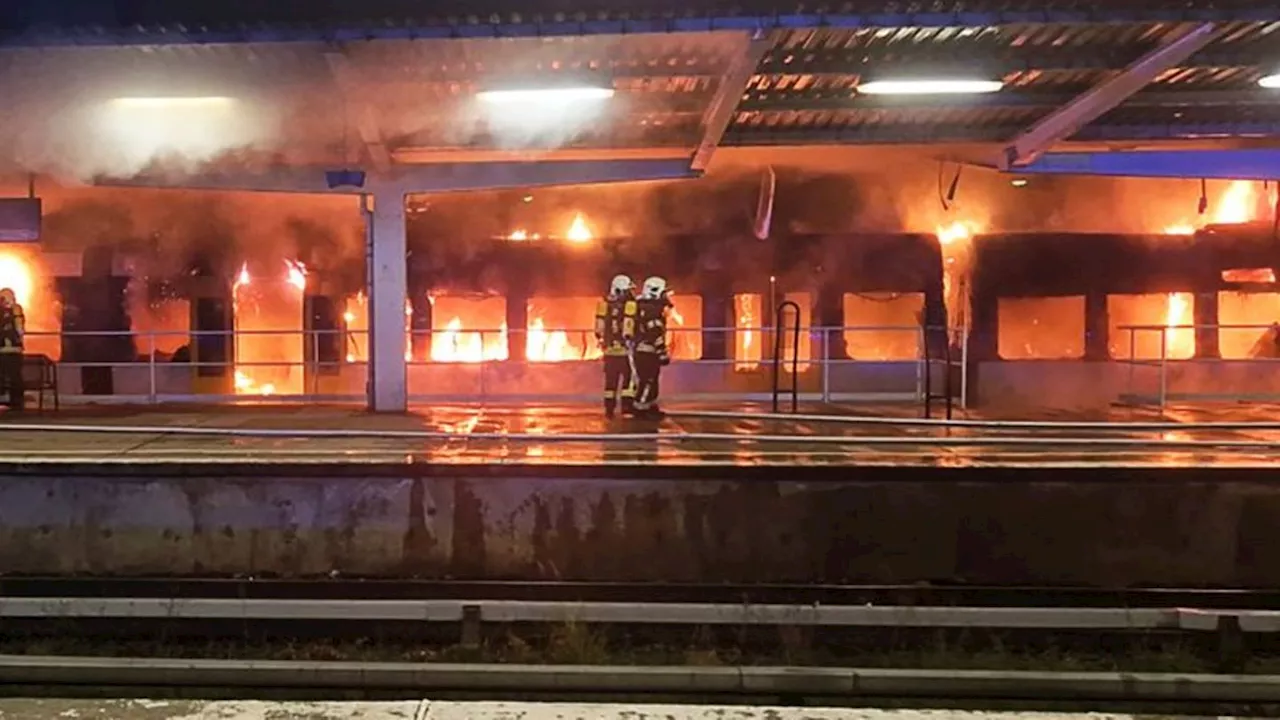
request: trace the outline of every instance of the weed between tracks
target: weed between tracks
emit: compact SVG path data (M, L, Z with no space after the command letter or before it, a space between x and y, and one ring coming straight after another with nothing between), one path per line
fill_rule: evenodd
M480 641L467 647L459 642L459 628L392 623L336 623L263 626L236 622L215 623L182 621L139 624L57 620L46 622L25 621L0 627L0 653L21 654L309 660L726 666L782 664L874 667L1078 671L1214 672L1222 669L1214 637L1152 632L1124 634L911 630L715 627L598 626L573 623L551 626L483 626ZM1242 671L1253 673L1280 673L1280 641L1265 644L1251 639Z

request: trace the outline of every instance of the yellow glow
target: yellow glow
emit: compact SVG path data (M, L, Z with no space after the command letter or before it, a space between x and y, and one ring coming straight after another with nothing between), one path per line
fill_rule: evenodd
M236 102L233 98L222 96L198 96L196 97L126 97L116 98L110 101L111 105L120 108L156 109L177 108L212 107L232 105Z
M566 234L567 239L575 243L584 243L592 240L593 235L584 218L580 212L575 217Z
M876 81L859 84L856 89L859 94L880 95L921 95L944 94L983 94L996 92L1002 89L1003 85L1002 81L973 79L965 80L922 79L918 80L896 80Z

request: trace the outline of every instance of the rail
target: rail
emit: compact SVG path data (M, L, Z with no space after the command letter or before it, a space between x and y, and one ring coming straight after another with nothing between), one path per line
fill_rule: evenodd
M1194 323L1173 325L1135 324L1119 325L1117 329L1127 334L1129 354L1120 361L1128 364L1127 391L1121 398L1137 404L1153 404L1164 411L1173 401L1280 401L1280 383L1271 380L1280 358L1280 335L1268 334L1278 328L1272 324ZM1221 336L1224 332L1240 334L1251 347L1246 357L1221 358ZM1139 353L1139 338L1145 333L1159 334L1153 351ZM1211 348L1199 348L1201 331L1209 331L1217 337L1217 345ZM1141 379L1153 383L1154 387L1144 392L1140 387L1139 372L1154 369L1154 379L1149 376ZM1171 333L1194 334L1193 342L1172 343ZM1250 368L1269 367L1266 378L1251 374ZM1181 352L1172 352L1175 344ZM1170 387L1181 382L1184 387Z
M800 306L795 301L785 300L776 306L775 317L778 328L774 334L774 347L772 367L772 411L776 414L779 410L780 378L780 370L784 362L785 339L786 331L786 310L792 309L796 321L792 330L791 361L791 412L796 413L798 409L799 385L798 364L802 318Z
M236 401L358 401L364 398L367 369L367 331L310 329L295 331L194 331L29 333L28 352L45 354L56 360L62 399L69 402L138 403ZM406 332L409 349L406 362L412 401L597 401L597 351L592 330L519 331L434 329ZM921 327L882 326L813 327L797 324L794 329L795 361L779 367L792 376L798 401L839 402L919 402L927 369L921 359L924 335ZM767 401L770 397L770 352L762 352L758 339L777 328L764 327L674 328L672 334L673 363L663 376L668 397L681 400Z

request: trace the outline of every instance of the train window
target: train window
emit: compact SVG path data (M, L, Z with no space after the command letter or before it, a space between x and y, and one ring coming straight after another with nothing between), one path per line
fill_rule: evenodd
M734 296L733 323L734 331L733 356L736 371L749 371L758 368L763 357L763 297L759 294L738 294Z
M304 389L304 374L303 370L304 342L303 322L305 290L290 275L283 277L270 276L255 278L245 269L233 289L235 343L234 348L236 394L251 395L301 394Z
M187 299L175 298L148 303L144 288L136 293L131 282L128 300L131 326L138 352L142 355L148 355L153 351L161 356L172 356L177 350L190 342L189 330L191 323L190 303Z
M557 362L595 359L601 357L601 351L594 337L594 327L597 298L589 296L572 297L542 297L530 299L527 304L527 327L526 358L533 362Z
M843 335L847 357L855 360L878 361L913 360L920 357L920 318L924 308L924 293L845 293L842 298L843 314Z
M1054 359L1076 359L1084 356L1085 322L1085 300L1083 296L1066 297L1024 298L1001 298L998 302L998 354L1002 360Z
M1280 293L1256 293L1232 291L1226 291L1218 293L1218 323L1222 325L1237 325L1256 326L1245 328L1222 328L1219 332L1219 348L1222 359L1243 359L1253 357L1276 357L1274 349L1268 349L1262 341L1269 339L1268 326L1280 321Z
M432 325L431 360L437 362L470 363L508 359L508 343L506 319L506 298L501 296L476 297L440 296L432 298Z
M1171 359L1186 359L1195 355L1195 330L1189 327L1182 328L1177 326L1192 325L1194 296L1190 293L1156 293L1132 295L1109 295L1107 299L1109 355L1113 358L1150 360L1162 357L1162 335L1164 344L1164 357ZM1167 329L1126 329L1125 326L1159 326Z
M703 352L703 339L702 328L703 304L701 296L693 295L672 294L673 307L668 316L668 342L672 359L679 360L700 360Z

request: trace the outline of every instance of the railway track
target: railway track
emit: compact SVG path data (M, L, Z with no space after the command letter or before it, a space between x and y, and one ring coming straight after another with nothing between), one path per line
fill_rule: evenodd
M836 585L731 585L685 584L327 579L328 580L8 577L0 580L0 597L240 599L269 600L461 600L563 602L722 603L797 605L951 606L977 608L1175 608L1184 607L1211 610L1280 610L1280 591L1262 590L1159 588L1104 589L1059 587L1031 587Z

